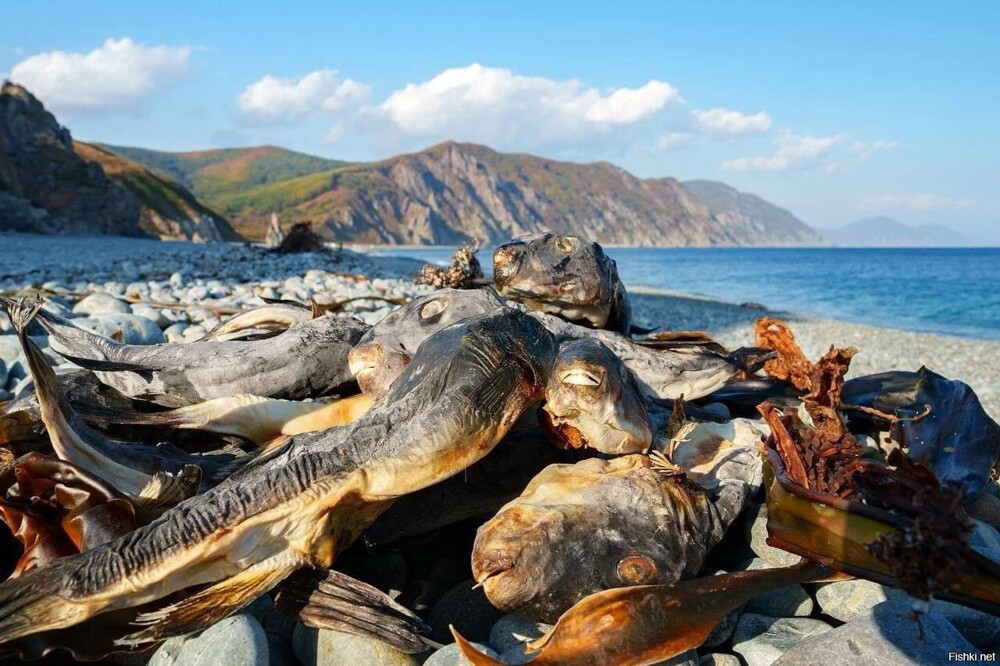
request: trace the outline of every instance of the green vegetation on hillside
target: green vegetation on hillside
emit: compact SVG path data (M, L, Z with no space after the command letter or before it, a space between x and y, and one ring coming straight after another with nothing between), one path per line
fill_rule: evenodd
M221 208L214 199L257 187L289 180L346 165L343 161L331 160L270 146L174 153L127 147L102 146L110 151L165 174L189 188L198 197L211 206Z

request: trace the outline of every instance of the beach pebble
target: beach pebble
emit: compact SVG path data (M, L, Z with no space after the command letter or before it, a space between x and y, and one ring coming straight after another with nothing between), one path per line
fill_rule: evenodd
M771 564L778 567L792 566L800 562L802 557L771 546L766 543L767 535L767 513L765 504L749 506L744 517L744 534L747 541L756 555L764 559Z
M185 342L184 333L190 326L185 323L174 323L163 330L164 337L167 342L176 343Z
M930 608L931 612L938 613L947 620L971 643L981 649L1000 641L1000 617L958 604L935 599L931 603ZM917 601L901 590L886 587L885 593L889 600L912 606ZM865 615L870 617L871 611Z
M553 625L533 621L514 614L509 614L501 618L492 628L489 637L489 643L500 652L505 652L512 648L534 640L540 637L550 630Z
M699 666L741 666L742 663L739 657L732 654L724 653L709 653L711 654L702 655L698 663Z
M74 313L91 316L115 313L130 313L131 309L127 303L109 294L98 292L87 295L72 308Z
M816 601L823 613L839 621L846 622L869 615L872 607L886 600L888 587L866 580L856 580L840 581L818 585L815 594Z
M159 327L149 319L134 314L112 313L93 316L77 320L75 323L82 327L102 335L113 338L124 344L133 344L137 345L156 344L164 342L164 337Z
M831 631L832 627L828 624L819 620L807 618L774 618L745 612L741 617L733 636L733 651L739 654L749 666L769 666L795 645L808 638Z
M955 653L979 653L940 613L932 612L922 616L918 624L910 615L910 605L893 599L876 605L868 616L851 621L833 630L801 642L787 651L774 666L827 666L846 663L879 666L883 664L949 664L949 655Z
M424 662L424 666L469 666L470 662L466 660L455 643L451 643L437 650ZM479 651L487 654L495 659L500 658L500 654L489 646L482 643L474 642L471 644L476 647Z
M402 652L377 639L344 632L314 629L298 624L294 630L292 640L294 655L303 666L359 666L363 664L376 664L388 666L417 666L420 662L415 656Z
M655 663L653 666L699 666L699 657L697 651L692 649L684 652L672 658Z
M432 639L445 644L451 637L448 625L452 625L469 641L488 641L492 627L504 614L489 602L482 588L474 588L475 581L470 579L456 585L445 593L431 609L425 618L426 622L432 627Z
M183 342L194 342L203 338L208 332L204 326L200 325L195 325L187 327L183 332Z
M813 600L803 587L798 584L793 584L766 592L748 601L744 607L744 612L775 617L807 617L812 614L814 606ZM760 558L756 558L745 568L749 570L775 568L771 564Z
M297 623L293 618L277 609L269 595L263 595L248 606L245 612L255 618L260 624L267 638L270 666L296 666L292 644L294 630Z
M142 304L132 304L132 310L133 314L146 318L153 322L161 329L168 327L172 323L170 319L165 316L164 309Z
M249 664L260 666L268 666L268 647L264 630L254 618L246 614L238 614L222 620L200 633L168 639L156 650L149 662L149 666L243 666Z

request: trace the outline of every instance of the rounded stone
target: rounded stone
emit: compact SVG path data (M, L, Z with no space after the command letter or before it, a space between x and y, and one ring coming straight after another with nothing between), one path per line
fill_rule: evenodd
M765 503L748 507L745 515L744 532L747 541L756 555L779 567L792 566L800 562L802 557L771 546L766 543L767 535L767 515Z
M130 313L131 309L127 303L109 294L100 292L96 292L85 297L73 307L73 312L89 316L116 313Z
M739 657L732 654L724 653L711 653L700 656L699 666L741 666L742 663Z
M149 666L243 666L251 663L257 666L269 666L269 661L267 640L264 631L254 618L246 614L238 614L225 619L199 633L167 640L155 652L149 662Z
M165 339L159 327L152 320L133 314L113 313L111 314L95 315L75 322L80 326L105 336L110 337L124 344L142 345L163 343Z
M383 642L371 637L330 630L318 630L299 624L294 629L292 639L293 650L296 657L303 666L357 666L361 664L376 664L388 666L417 666L420 662L415 656L402 652Z
M741 617L733 636L733 651L739 654L749 666L770 666L795 645L809 638L832 630L831 626L822 621L808 618L774 618L745 612Z
M774 666L828 666L841 663L878 665L885 664L903 665L944 664L954 661L949 656L958 653L975 654L979 651L963 637L954 626L938 613L933 611L921 616L918 623L910 614L911 606L898 600L891 600L876 605L868 616L851 621L833 630L800 642L791 648L776 662Z
M886 600L889 588L873 582L859 579L858 580L838 581L817 586L815 597L822 612L842 622L846 622L869 615L872 608L878 604Z
M469 579L453 587L431 608L425 620L432 628L431 638L441 643L447 643L451 637L448 625L452 625L469 641L488 641L492 627L505 614L490 604L482 588L474 588L476 581Z
M808 617L813 613L814 603L812 598L800 584L792 584L781 588L771 590L755 597L746 603L744 607L745 612L774 617ZM775 568L770 563L761 558L755 558L746 569L750 570Z
M550 631L553 625L533 621L514 614L509 614L501 618L493 627L489 635L489 643L498 651L502 653L536 639Z
M467 666L470 662L466 660L455 643L451 643L437 650L424 662L424 666ZM499 659L501 655L487 645L481 643L473 642L472 645L476 647L479 651L484 653L495 659Z

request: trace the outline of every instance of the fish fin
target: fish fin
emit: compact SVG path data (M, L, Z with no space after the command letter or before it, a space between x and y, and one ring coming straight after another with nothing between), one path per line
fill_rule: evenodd
M37 313L36 320L63 349L58 351L64 356L63 351L84 358L97 358L106 360L117 355L124 349L128 347L110 338L82 328L71 321L40 308Z
M130 362L118 361L112 361L105 359L95 359L77 356L69 354L60 354L65 358L72 363L85 369L102 372L108 372L129 371L139 373L149 372L160 368Z
M241 610L272 588L305 562L302 558L289 554L283 554L259 563L234 576L198 592L182 600L159 609L138 615L133 624L143 628L116 641L117 645L134 646L201 630Z
M448 626L454 638L460 652L466 661L473 666L503 666L505 662L497 659L485 653L481 652L458 632L452 624ZM531 663L529 662L518 662L521 663Z
M50 629L67 627L82 621L94 613L85 603L77 603L63 595L62 583L75 571L78 564L77 557L68 557L56 560L16 578L9 579L0 585L0 646L4 646L19 638Z
M141 490L135 500L138 507L144 514L157 516L166 510L197 493L202 477L202 470L198 465L187 464L177 473L161 471L154 474L150 480Z
M359 635L373 637L407 653L419 653L438 645L423 635L432 629L410 610L397 603L383 592L374 587L334 570L303 569L294 574L281 584L275 596L276 606L285 613L299 618L306 626L347 632Z
M777 352L770 349L755 347L742 347L728 354L728 359L738 367L749 375L753 374L760 370L767 361L777 357Z

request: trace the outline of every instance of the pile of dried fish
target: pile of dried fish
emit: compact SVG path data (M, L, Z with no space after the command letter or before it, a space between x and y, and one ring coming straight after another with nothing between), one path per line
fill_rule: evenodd
M970 388L924 369L844 380L855 349L833 349L815 364L803 355L786 323L765 317L756 323L757 347L729 351L702 333L632 335L631 310L614 263L595 242L545 233L514 240L494 252L495 291L481 282L471 249L438 282L457 286L411 300L375 325L277 302L232 319L201 341L135 347L80 329L30 299L4 300L34 381L0 413L0 515L11 547L0 562L0 653L32 658L62 648L80 660L149 649L167 638L201 630L266 596L307 626L366 635L409 653L425 652L446 637L422 615L432 590L409 588L390 596L365 564L372 553L451 550L463 558L492 606L556 626L503 660L482 652L455 631L458 648L473 664L653 664L699 646L730 611L756 596L792 583L860 577L902 588L924 602L939 597L993 612L1000 612L1000 566L969 545L968 509L982 498L1000 453L1000 426L986 415ZM767 498L769 544L806 558L792 567L703 576L705 562L755 496ZM59 377L27 332L37 324L81 371ZM862 434L881 444L874 451L858 443Z

